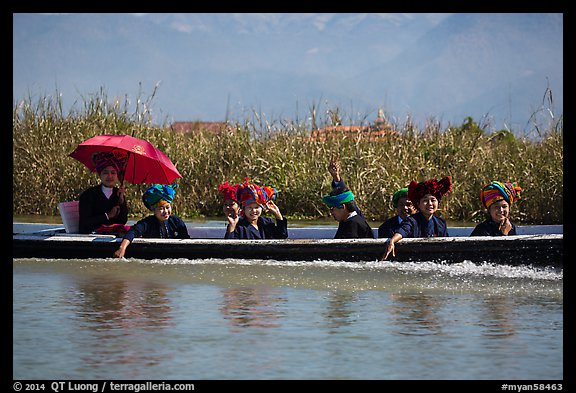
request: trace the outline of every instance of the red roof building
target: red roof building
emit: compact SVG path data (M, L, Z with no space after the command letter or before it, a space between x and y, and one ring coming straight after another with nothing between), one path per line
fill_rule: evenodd
M228 129L230 125L226 122L212 122L190 121L179 121L171 124L170 127L171 130L179 133L187 133L203 131L211 131L209 132L219 133Z
M382 110L378 110L378 116L374 123L361 126L348 126L338 125L330 126L319 129L313 130L311 134L311 138L322 142L327 140L345 137L360 138L365 138L369 140L377 140L379 139L399 135L388 122L385 118Z

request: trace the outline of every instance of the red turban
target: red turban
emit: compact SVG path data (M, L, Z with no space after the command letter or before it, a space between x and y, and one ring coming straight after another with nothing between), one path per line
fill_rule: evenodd
M237 194L238 184L230 185L227 181L219 185L218 191L222 194L224 201L228 200L232 200L238 202Z
M416 205L418 204L421 198L428 194L432 195L441 201L441 198L452 190L452 182L450 176L447 176L439 181L435 178L418 183L414 181L411 182L408 187L408 199Z
M239 201L243 207L249 204L254 202L258 204L262 205L266 204L269 200L275 200L278 191L274 188L269 186L261 186L254 184L249 183L247 177L244 182L238 186L237 195Z

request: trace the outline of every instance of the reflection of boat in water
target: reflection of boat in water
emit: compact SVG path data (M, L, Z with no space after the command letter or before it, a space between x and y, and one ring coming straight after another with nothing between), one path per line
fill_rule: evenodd
M303 228L289 229L291 239L275 240L223 240L224 228L188 228L192 239L135 239L127 250L125 257L147 259L182 258L195 259L217 258L264 259L306 261L323 260L346 261L378 261L384 253L386 239L334 239L329 236L331 229ZM542 266L563 266L563 236L561 227L554 230L561 233L535 233L504 237L468 237L465 229L448 229L456 236L444 238L424 238L404 239L396 244L396 261L441 261L452 263L465 261ZM67 234L63 228L53 226L30 232L14 223L13 228L13 257L62 258L110 258L122 240L111 235L91 235Z

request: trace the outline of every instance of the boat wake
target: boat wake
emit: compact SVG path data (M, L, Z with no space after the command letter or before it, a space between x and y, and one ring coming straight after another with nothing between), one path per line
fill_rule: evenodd
M138 259L134 258L122 259L109 258L77 259L14 258L14 266L73 274L105 276L114 280L146 280L185 284L216 285L225 287L252 286L284 287L347 291L387 291L399 293L479 293L491 296L496 295L544 296L563 297L563 270L558 268L524 265L506 265L490 263L473 263L469 261L458 263L375 261L369 262L352 262L320 260L310 262L249 259Z

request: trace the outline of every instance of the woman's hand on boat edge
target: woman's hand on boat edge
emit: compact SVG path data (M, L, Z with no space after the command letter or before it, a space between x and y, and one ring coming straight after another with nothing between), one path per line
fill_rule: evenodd
M388 239L386 252L381 259L381 261L382 261L386 260L390 253L392 253L392 256L395 257L395 243L401 240L402 239L402 235L398 233L395 233L392 237Z
M387 246L385 254L384 254L380 260L382 261L386 260L390 253L392 253L392 256L395 257L395 250L394 243L390 240L392 239L388 239L387 243L386 241Z
M113 256L116 258L124 258L125 253L126 249L130 243L131 242L127 239L123 239L120 246L119 247L114 253Z

